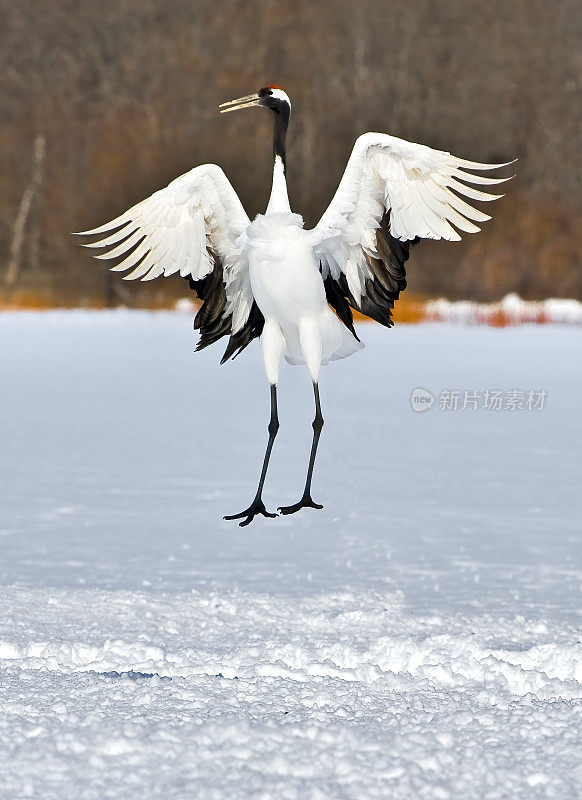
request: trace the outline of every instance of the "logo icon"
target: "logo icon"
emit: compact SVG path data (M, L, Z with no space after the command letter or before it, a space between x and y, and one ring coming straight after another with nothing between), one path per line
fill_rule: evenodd
M413 411L417 412L421 412L429 410L433 406L435 398L432 393L420 387L416 387L411 391L410 401Z

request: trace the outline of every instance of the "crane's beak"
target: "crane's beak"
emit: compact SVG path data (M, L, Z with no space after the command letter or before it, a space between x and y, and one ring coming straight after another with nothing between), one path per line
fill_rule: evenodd
M259 105L260 97L257 93L222 103L219 107L220 113L225 113L236 110L245 108L249 108L253 106Z

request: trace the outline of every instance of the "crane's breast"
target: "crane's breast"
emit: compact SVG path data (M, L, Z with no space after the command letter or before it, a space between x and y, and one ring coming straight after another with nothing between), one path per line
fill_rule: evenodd
M249 276L254 297L264 317L273 317L282 325L298 324L301 317L322 309L326 306L325 292L319 268L314 256L310 238L304 230L296 226L276 231L269 225L248 237L246 249L249 265Z

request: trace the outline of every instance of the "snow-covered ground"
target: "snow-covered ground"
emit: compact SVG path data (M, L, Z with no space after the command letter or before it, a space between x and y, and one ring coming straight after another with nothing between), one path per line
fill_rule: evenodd
M268 396L257 345L232 364L220 368L218 348L195 355L188 314L54 312L0 316L0 798L57 800L362 798L475 800L577 798L582 789L581 739L582 657L580 643L582 330L548 326L499 329L436 325L360 328L367 349L322 371L324 427L313 493L326 509L273 520L258 519L245 530L221 518L245 507L253 494L266 439ZM304 369L287 367L280 382L280 429L264 496L269 509L299 499L311 439L312 394ZM515 411L485 409L485 393L501 392L504 406L514 390L525 394ZM415 413L409 398L416 387L435 397L431 409ZM543 409L527 410L528 391L543 394ZM479 399L462 411L465 391ZM446 401L459 391L457 411Z

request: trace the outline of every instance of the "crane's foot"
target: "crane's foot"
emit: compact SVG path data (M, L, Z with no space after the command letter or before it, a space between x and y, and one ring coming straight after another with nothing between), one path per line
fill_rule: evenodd
M242 527L249 525L253 520L256 515L260 514L269 518L275 518L277 514L268 512L265 507L261 497L255 499L247 509L237 514L224 516L224 520L232 520L245 518L238 524Z
M323 505L318 504L314 502L310 495L304 495L299 502L292 505L279 507L278 510L282 515L289 515L295 513L301 509L304 508L323 509Z

